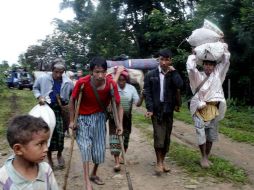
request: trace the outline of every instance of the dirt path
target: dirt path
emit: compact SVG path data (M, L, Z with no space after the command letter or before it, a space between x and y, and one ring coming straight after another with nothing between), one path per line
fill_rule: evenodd
M216 180L212 178L205 178L201 177L193 178L186 173L173 162L168 159L166 160L171 167L171 172L160 177L156 176L153 171L155 157L152 146L146 141L141 133L138 129L134 128L131 138L129 150L126 156L128 161L128 169L131 176L133 187L136 190L169 190L173 189L180 190L190 189L223 190L245 189L248 190L253 189L249 186L237 187L229 183L220 183ZM128 190L128 186L123 167L121 172L117 173L113 172L114 161L107 148L106 158L106 162L101 166L98 174L103 178L106 184L102 186L94 185L94 190ZM75 143L74 154L68 184L68 189L84 190L83 184L82 167L79 152L76 144ZM62 187L64 172L56 169L55 174L60 186ZM67 160L68 150L69 152L70 139L66 139L66 143L65 156Z
M128 169L130 173L134 190L175 190L193 189L218 190L249 190L254 189L254 187L249 185L239 186L229 183L222 183L210 177L193 177L175 164L170 158L166 159L171 168L171 172L163 175L161 177L155 176L153 171L155 158L154 152L151 143L147 142L141 132L134 126L131 136L129 150L126 156L128 161ZM227 138L221 135L220 136L220 141L215 146L212 153L231 161L235 164L247 170L250 178L253 182L254 168L253 156L254 152L254 147L246 144L232 142ZM128 190L128 187L126 177L123 168L121 172L117 173L113 172L114 161L107 148L106 153L106 162L100 166L99 173L100 177L104 180L106 184L102 186L94 185L94 190ZM70 171L67 189L74 190L84 190L82 163L77 145L75 144L71 168ZM179 121L174 121L175 126L173 132L173 141L175 141L189 145L191 149L195 147L195 135L192 127ZM12 154L11 150L5 146L4 149L1 145L0 152L0 166ZM62 187L64 179L65 171L63 170L55 170L54 172L60 187ZM64 154L66 161L69 155L70 142L70 138L66 138ZM1 139L2 143L6 144L6 141ZM145 110L137 110L142 112ZM56 155L54 155L54 159L56 159Z

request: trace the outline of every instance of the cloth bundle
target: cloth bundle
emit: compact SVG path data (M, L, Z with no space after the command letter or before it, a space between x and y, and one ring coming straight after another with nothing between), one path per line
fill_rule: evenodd
M144 82L144 74L141 70L135 69L127 69L126 67L126 71L128 72L128 77L131 84L138 84L141 90L142 88L143 90ZM115 70L115 68L113 67L107 69L107 74L114 74Z
M187 38L188 43L192 46L195 47L193 51L196 56L197 60L197 64L202 64L203 60L216 61L217 63L221 61L225 52L228 52L228 48L227 44L222 42L223 40L224 35L222 31L215 25L209 21L204 19L204 23L203 27L198 29L194 30L189 38Z

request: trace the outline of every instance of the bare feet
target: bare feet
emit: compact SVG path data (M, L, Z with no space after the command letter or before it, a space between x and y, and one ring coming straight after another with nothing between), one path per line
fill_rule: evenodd
M164 164L163 167L163 171L167 173L168 172L170 172L170 169L168 165Z
M200 161L200 164L202 168L209 168L210 167L209 162L210 161L206 158L202 158Z
M163 173L164 169L163 171L163 166L162 165L158 165L158 163L155 167L155 174L159 176Z

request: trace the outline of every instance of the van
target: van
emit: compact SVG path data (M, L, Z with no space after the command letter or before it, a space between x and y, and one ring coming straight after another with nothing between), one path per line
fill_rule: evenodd
M6 83L9 88L19 88L17 89L22 90L24 88L29 88L31 91L33 88L33 78L30 73L29 73L25 71L9 71L6 79Z

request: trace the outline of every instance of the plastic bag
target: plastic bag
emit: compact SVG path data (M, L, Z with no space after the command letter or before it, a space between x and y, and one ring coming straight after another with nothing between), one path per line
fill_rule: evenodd
M204 28L201 28L194 30L189 38L186 39L187 41L190 45L195 47L206 43L211 43L220 41L220 40L224 37L217 34L217 33L209 29Z
M199 46L194 49L194 52L197 58L197 64L202 64L203 60L206 60L220 62L224 54L227 50L227 44L221 42L217 42L215 43L207 43Z
M204 23L203 28L209 29L215 32L220 36L223 37L224 35L224 33L220 30L222 29L219 29L216 25L209 21L205 19L204 18Z
M50 144L51 138L53 134L54 129L56 124L56 119L55 115L53 111L47 104L43 105L39 105L39 104L37 105L30 110L29 115L31 115L38 118L41 117L48 125L50 129L50 137L48 141L48 147Z

